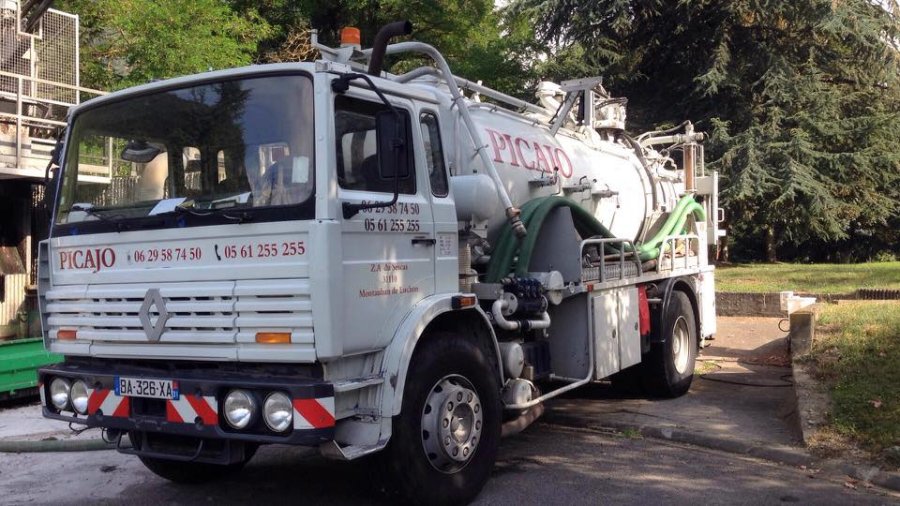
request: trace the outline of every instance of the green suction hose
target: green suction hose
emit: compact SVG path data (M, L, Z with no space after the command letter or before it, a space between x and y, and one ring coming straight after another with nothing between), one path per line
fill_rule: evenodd
M515 263L515 274L520 277L526 275L543 223L553 210L560 207L568 207L572 212L575 227L581 237L595 237L614 238L613 234L589 212L572 200L557 196L535 198L521 206L521 220L528 231L526 238L520 242L508 225L504 227L498 239L487 270L486 281L496 283L513 271ZM683 230L689 214L695 214L698 220L706 220L705 210L689 195L685 195L677 204L659 232L650 240L636 250L642 262L654 258L659 255L659 248L665 238ZM611 245L605 245L605 252L619 253L619 250Z

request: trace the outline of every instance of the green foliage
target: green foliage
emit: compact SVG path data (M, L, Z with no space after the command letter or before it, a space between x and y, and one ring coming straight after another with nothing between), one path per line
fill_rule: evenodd
M258 42L268 36L271 30L267 22L252 10L245 10L239 14L219 0L68 0L56 3L58 8L80 15L82 27L82 82L89 86L104 89L117 89L158 79L249 64L256 54Z
M812 358L817 374L829 386L834 407L831 422L837 431L858 441L870 450L877 451L889 446L900 444L900 380L900 320L900 301L884 302L856 302L825 306L820 316L816 340L813 345Z
M850 294L861 288L872 289L900 289L900 261L889 261L854 264L753 264L719 267L716 271L717 290L725 292L763 293L789 290L801 293L828 294Z
M532 31L526 19L506 18L497 13L491 0L433 0L399 1L344 0L335 2L280 0L61 0L57 7L81 15L83 80L87 85L104 89L116 89L157 79L221 68L238 66L265 59L266 55L283 47L294 33L306 27L317 28L322 42L337 46L340 28L349 26L361 28L363 46L370 46L379 28L389 22L408 19L414 24L414 38L434 45L447 57L455 73L522 97L522 83L528 79L533 43ZM389 58L393 71L401 72L422 64L424 60L402 62Z
M710 166L724 175L723 203L732 218L730 225L736 256L762 257L768 249L790 258L846 260L867 258L883 251L897 252L900 193L900 148L897 143L897 125L900 120L900 78L897 42L900 32L897 16L866 0L802 0L791 2L736 0L731 2L648 0L518 0L510 9L518 15L534 18L539 34L551 47L548 67L604 74L606 88L629 98L631 129L648 129L662 123L674 124L689 118L713 135L706 154Z
M493 11L493 0L417 0L413 1L389 0L376 2L369 0L346 0L327 3L305 0L296 3L296 8L308 16L310 26L319 30L321 41L334 46L339 42L339 32L342 27L353 26L361 30L363 47L369 47L380 27L392 21L409 20L413 23L415 40L425 42L437 47L448 60L454 72L473 80L483 80L491 86L512 93L519 92L528 70L524 36L530 41L530 32L514 21L508 23ZM423 60L407 60L398 65L397 59L388 59L387 64L393 72L403 72L427 62Z

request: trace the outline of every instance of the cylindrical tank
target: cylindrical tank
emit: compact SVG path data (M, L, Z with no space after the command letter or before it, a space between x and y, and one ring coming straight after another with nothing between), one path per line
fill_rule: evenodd
M520 206L533 198L555 194L570 198L586 208L617 237L638 240L645 234L651 220L658 217L660 210L671 210L675 204L672 178L658 176L654 167L652 179L631 147L612 138L604 140L594 131L582 135L563 128L554 136L547 125L487 104L470 104L470 112L479 134L514 204ZM458 121L456 137L461 143L457 149L458 162L456 175L486 174L483 164L475 155L474 146L462 123ZM488 235L493 236L506 221L503 208L498 199L488 221ZM469 212L465 219L483 213ZM654 183L657 187L654 207ZM479 202L481 210L485 207L484 202Z

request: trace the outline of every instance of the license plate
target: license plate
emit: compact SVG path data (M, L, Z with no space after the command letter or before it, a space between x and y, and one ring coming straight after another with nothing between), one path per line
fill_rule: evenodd
M115 377L115 394L119 396L138 397L177 400L179 399L178 381L157 379L120 377Z

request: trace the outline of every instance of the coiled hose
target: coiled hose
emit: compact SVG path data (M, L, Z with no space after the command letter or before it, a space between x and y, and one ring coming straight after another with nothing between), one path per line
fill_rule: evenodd
M503 228L489 263L486 278L487 282L496 283L513 271L515 264L515 274L520 277L527 275L528 269L543 223L553 210L560 207L567 207L571 210L576 230L582 238L596 237L613 238L613 234L588 211L575 202L567 198L558 196L548 196L530 200L521 207L521 221L529 232L523 241L519 240L508 225ZM678 203L660 230L654 237L637 248L637 253L642 261L658 257L660 246L666 237L680 233L686 224L688 215L693 213L698 220L706 220L705 209L693 199L692 195L685 195ZM611 245L604 245L604 253L619 253L619 249ZM626 245L627 251L632 251L631 247Z

